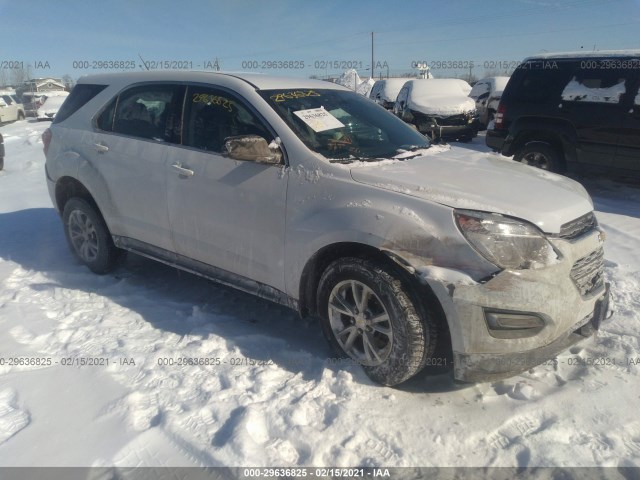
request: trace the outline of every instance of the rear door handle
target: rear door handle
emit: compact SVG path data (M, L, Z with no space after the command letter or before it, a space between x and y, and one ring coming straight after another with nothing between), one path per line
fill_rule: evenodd
M95 145L97 152L101 154L104 153L108 152L109 148L103 143L96 143Z
M190 177L194 175L194 171L187 168L185 168L180 164L171 164L172 168L178 172L181 176Z

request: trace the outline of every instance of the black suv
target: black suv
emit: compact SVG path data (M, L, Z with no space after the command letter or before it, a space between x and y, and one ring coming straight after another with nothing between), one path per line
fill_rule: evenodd
M615 171L622 174L640 177L640 95L638 91L640 80L640 51L613 51L603 52L564 54L547 54L528 58L515 70L504 91L495 118L495 127L487 131L486 142L489 147L522 162L555 172L593 170L603 172Z

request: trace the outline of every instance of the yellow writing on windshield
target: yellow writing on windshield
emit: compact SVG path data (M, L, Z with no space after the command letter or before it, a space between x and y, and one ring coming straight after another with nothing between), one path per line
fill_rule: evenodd
M307 97L318 97L322 95L312 90L308 90L304 91L299 89L298 91L294 91L278 93L270 96L269 98L275 102L282 102L288 100Z

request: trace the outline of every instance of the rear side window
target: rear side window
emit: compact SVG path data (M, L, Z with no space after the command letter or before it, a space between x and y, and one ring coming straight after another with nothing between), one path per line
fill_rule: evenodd
M521 79L519 84L514 93L513 97L516 101L524 103L551 104L560 102L561 93L573 76L573 64L567 62L535 61L533 62L526 62L519 71Z
M53 123L59 123L65 120L72 115L99 93L106 88L106 85L88 84L77 84L67 98L56 114Z
M181 110L184 94L184 87L176 85L145 85L132 88L120 94L117 100L112 101L109 105L97 119L97 126L103 130L135 137L175 143L179 143L181 135Z

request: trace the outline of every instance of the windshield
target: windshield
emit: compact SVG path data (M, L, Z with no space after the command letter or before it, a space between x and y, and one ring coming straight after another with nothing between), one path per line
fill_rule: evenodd
M429 147L429 139L416 131L372 101L356 93L341 90L321 89L313 90L303 89L301 90L267 90L259 92L263 97L309 148L331 160L346 162L354 160L372 161L391 158L405 152Z

